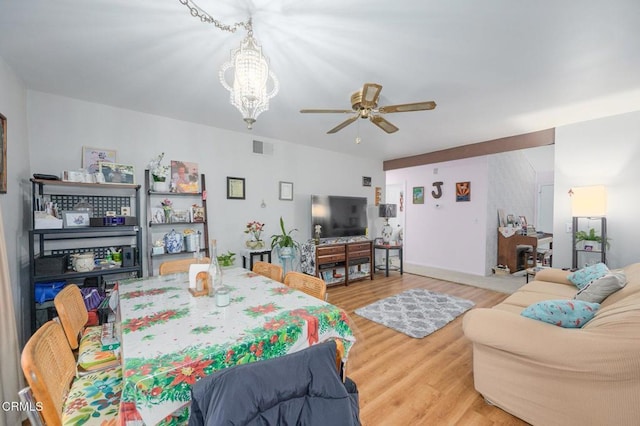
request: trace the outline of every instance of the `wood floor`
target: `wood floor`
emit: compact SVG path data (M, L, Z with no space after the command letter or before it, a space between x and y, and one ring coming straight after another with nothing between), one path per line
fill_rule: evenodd
M352 283L348 286L329 287L329 302L346 310L351 318L357 340L349 355L347 375L356 382L359 390L361 422L365 426L424 425L525 425L528 424L498 408L485 403L482 397L473 387L471 343L464 337L462 330L462 315L443 328L422 339L416 339L355 315L354 310L385 297L413 288L421 288L461 297L474 301L477 307L491 307L505 298L506 294L415 275L393 273L387 278L378 273L373 281L367 280Z

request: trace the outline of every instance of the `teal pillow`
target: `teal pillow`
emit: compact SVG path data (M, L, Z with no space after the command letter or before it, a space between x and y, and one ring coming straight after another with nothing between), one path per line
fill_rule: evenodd
M580 289L581 289L591 282L602 277L606 275L609 271L608 267L603 263L599 263L578 270L572 273L566 278L570 281Z
M601 304L577 300L547 300L530 305L521 312L522 316L556 325L565 328L580 328L588 321L593 318Z

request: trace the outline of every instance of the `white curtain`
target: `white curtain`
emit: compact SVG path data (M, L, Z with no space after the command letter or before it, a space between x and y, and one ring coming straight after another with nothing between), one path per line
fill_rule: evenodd
M0 426L15 426L21 423L21 413L15 410L7 409L6 403L19 400L18 392L23 382L20 360L20 350L18 340L17 327L13 301L12 283L10 279L8 259L4 231L2 212L0 207L0 356L2 360L0 367L1 384L0 389L0 402L4 404L0 410Z

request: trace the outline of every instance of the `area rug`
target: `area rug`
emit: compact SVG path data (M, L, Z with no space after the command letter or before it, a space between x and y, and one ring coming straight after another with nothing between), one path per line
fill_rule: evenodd
M378 323L414 338L422 338L441 328L463 313L472 308L475 304L469 300L449 295L421 289L410 289L399 294L383 299L361 308L356 309L355 313L367 319Z

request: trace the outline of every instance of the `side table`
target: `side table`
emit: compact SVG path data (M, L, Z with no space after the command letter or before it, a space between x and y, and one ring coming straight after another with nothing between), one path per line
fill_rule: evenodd
M389 270L398 270L402 276L403 272L403 249L402 245L395 245L384 244L380 245L374 245L373 266L374 270L385 270L385 276L389 277ZM385 250L385 265L375 265L375 250ZM396 250L399 256L400 263L399 267L389 264L389 258L390 250Z
M242 267L247 269L247 258L249 261L249 270L253 270L254 258L259 256L260 261L264 261L264 256L267 255L267 262L271 263L271 249L245 249L241 250L242 258Z

